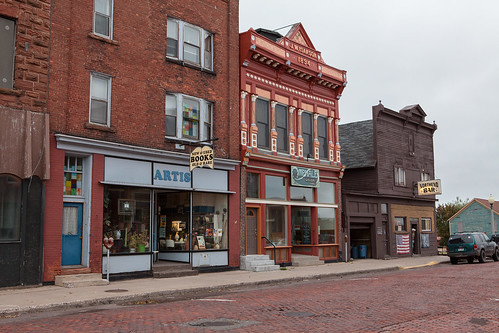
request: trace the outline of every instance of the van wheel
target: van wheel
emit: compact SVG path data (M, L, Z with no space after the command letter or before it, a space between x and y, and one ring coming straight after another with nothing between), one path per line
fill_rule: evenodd
M480 263L484 263L486 258L485 251L483 250L481 250L480 254L478 258L478 259Z
M494 261L499 261L499 248L496 248L492 257Z
M474 257L468 257L467 260L468 264L473 264L474 260Z
M458 259L456 258L450 258L450 260L451 264L455 265L458 264Z

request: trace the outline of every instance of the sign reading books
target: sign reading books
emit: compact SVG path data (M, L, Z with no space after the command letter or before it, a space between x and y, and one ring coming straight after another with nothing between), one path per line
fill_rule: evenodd
M441 188L441 184L440 180L432 180L428 181L421 181L417 183L418 191L418 195L429 195L442 194Z
M191 172L194 168L199 167L207 166L213 169L213 150L211 147L207 146L202 146L204 147L198 147L193 150L190 155L190 170Z
M291 166L291 186L314 187L319 187L319 170L315 169L300 167L295 166Z

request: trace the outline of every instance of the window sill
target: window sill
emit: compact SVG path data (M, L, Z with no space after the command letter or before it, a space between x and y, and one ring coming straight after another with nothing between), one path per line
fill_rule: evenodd
M100 125L87 122L87 123L84 124L84 128L93 130L97 130L105 132L114 133L116 133L116 129L113 127L109 127L104 125Z
M212 146L213 144L212 142L208 142L204 141L202 142L198 140L194 140L182 139L170 137L166 137L165 136L164 141L170 143L174 143L182 145L195 146L199 146L203 145Z
M173 63L186 67L201 71L207 73L207 74L216 75L216 72L213 71L194 64L177 59L171 58L167 56L166 59L167 62L169 62Z
M109 39L95 34L91 32L89 32L87 36L90 38L98 40L109 44L119 46L119 42L115 40Z
M4 88L0 88L0 94L6 95L21 96L22 91L21 90L13 89Z

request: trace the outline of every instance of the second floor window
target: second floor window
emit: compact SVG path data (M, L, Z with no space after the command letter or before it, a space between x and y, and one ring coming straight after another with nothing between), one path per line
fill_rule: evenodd
M213 35L209 32L201 28L173 18L169 18L167 21L167 57L187 62L211 70L213 69Z
M301 118L302 116L302 127L303 149L303 157L307 159L308 156L313 157L313 130L312 115L311 113L303 112Z
M113 0L94 0L94 33L107 38L112 39L112 14Z
M111 77L101 74L93 73L91 76L91 83L90 92L91 96L90 105L90 122L101 125L110 126L110 113L111 81Z
M395 185L400 186L405 186L406 184L405 175L405 171L403 168L399 167L395 167L394 169L394 173Z
M328 131L327 119L324 117L319 116L317 119L317 134L319 142L319 157L323 159L327 159L328 157Z
M421 181L427 181L431 180L430 175L429 173L423 172L421 174Z
M213 104L202 99L178 94L166 94L166 129L165 136L191 140L207 140L211 138L212 132L212 122Z
M270 149L270 117L269 102L265 100L258 98L255 103L256 121L257 129L258 127L257 144L258 148L263 148Z
M283 106L284 105L277 104L275 108L276 123L277 139L277 150L281 152L288 152L288 112L287 107Z

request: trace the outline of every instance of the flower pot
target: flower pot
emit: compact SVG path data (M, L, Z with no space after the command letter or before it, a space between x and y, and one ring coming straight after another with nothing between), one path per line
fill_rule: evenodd
M145 252L145 244L139 244L137 248L138 252Z

